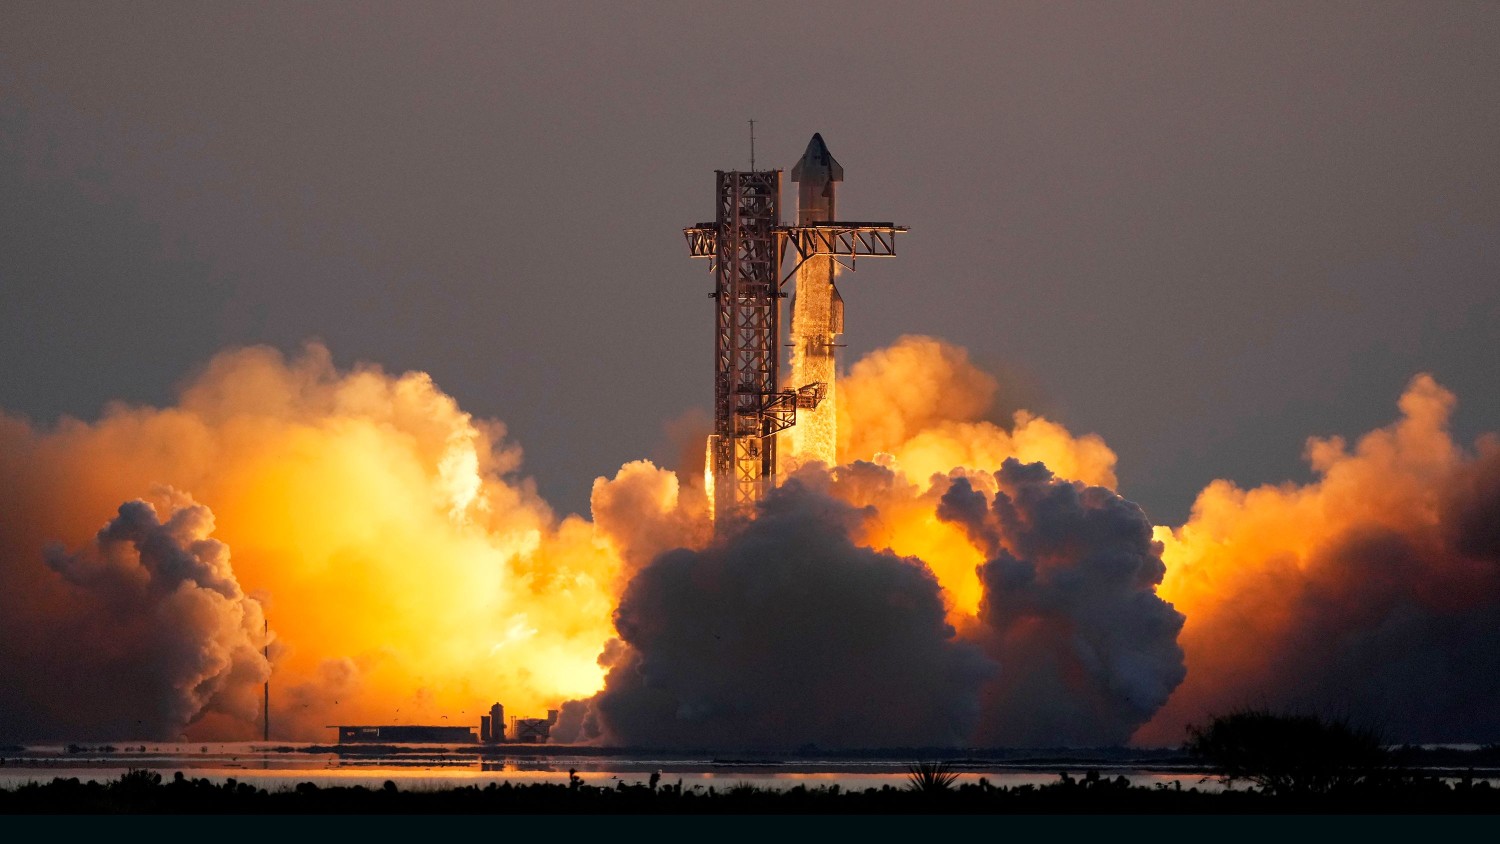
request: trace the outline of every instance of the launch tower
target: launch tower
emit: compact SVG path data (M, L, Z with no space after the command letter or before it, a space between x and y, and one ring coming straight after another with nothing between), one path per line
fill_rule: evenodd
M815 381L790 389L780 389L780 310L783 283L811 263L809 275L825 279L832 298L832 263L846 257L852 270L857 256L894 257L896 235L907 228L887 222L842 222L833 220L834 184L843 179L843 169L832 159L820 135L815 134L792 175L800 187L798 223L787 227L780 220L781 170L716 171L716 220L684 228L691 257L712 258L715 307L714 429L708 440L706 469L711 507L717 521L748 514L757 500L774 484L777 471L777 434L796 425L798 409L815 410L826 395L827 383ZM831 336L842 330L842 300L838 300L837 329L830 322L826 354L831 355ZM791 253L795 264L785 276L781 269L785 254Z

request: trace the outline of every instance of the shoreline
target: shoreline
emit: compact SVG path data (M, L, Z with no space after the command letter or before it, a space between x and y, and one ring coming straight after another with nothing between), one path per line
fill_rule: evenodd
M1483 780L1449 781L1404 771L1383 772L1357 784L1326 791L1278 794L1247 788L1146 787L1090 770L1079 778L1065 773L1042 785L996 786L985 778L957 785L911 774L904 786L858 789L802 784L782 791L741 784L685 788L654 774L646 784L621 781L613 787L590 785L570 771L568 783L466 785L443 789L404 788L389 780L377 789L361 785L324 787L308 782L273 790L230 779L224 784L175 772L169 776L139 768L106 783L61 778L15 788L0 788L0 815L95 814L520 814L614 815L941 814L1241 815L1250 814L1500 814L1500 789Z

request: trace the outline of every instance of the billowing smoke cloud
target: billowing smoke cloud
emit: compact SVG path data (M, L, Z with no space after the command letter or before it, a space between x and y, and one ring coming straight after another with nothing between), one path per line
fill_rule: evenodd
M1114 489L1114 454L1097 435L1072 436L1064 427L1023 410L1013 413L1010 431L988 418L999 389L995 379L974 366L963 349L930 337L904 336L890 347L876 351L854 364L848 376L840 380L838 433L840 462L875 461L897 468L914 481L924 484L933 474L945 474L957 467L982 471L996 471L1006 458L1014 457L1025 462L1043 462L1060 476Z
M1022 466L1015 458L1055 462L1095 484L1114 484L1113 455L1096 436L1075 437L1060 426L1022 411L1009 430L987 419L998 385L970 364L962 350L929 338L908 337L856 364L839 394L841 467L805 466L765 502L755 521L705 547L701 526L680 508L672 476L648 466L627 466L614 481L595 483L594 515L634 575L614 616L619 638L600 659L610 668L603 693L565 705L556 737L650 746L786 749L811 744L823 748L988 743L1099 744L1122 741L1155 711L1182 677L1182 655L1174 640L1182 618L1153 594L1163 566L1142 512L1105 488L1057 481L1041 464ZM995 494L1013 517L990 516L974 483ZM999 575L1008 564L1032 566L1033 579L1025 585ZM953 507L976 498L980 512L964 520ZM1079 526L1089 531L1081 538L1064 536Z
M325 723L469 722L494 699L521 715L590 695L604 685L599 653L615 670L671 637L608 645L618 594L633 577L641 581L619 618L634 619L664 574L651 561L708 544L703 488L642 460L594 483L593 521L556 517L517 473L521 455L498 423L474 420L420 372L394 376L368 365L340 372L316 344L291 361L264 347L226 351L186 384L177 404L164 409L112 405L94 424L67 420L48 431L0 414L0 505L14 515L0 529L0 671L27 678L2 705L17 737L82 736L75 722L88 719L103 738L141 735L136 724L188 724L190 737L247 738L258 733L258 700L205 686L181 706L115 697L119 718L71 717L73 689L30 655L59 650L108 651L108 630L67 620L90 617L76 581L90 572L86 556L42 557L50 542L78 545L119 502L157 484L188 491L218 516L217 538L235 549L235 578L267 607L274 636L271 721L277 738L326 739ZM822 531L828 538L800 559L830 589L861 566L891 579L877 595L914 603L888 620L863 603L843 636L877 636L888 624L912 637L891 640L888 653L973 652L942 626L965 623L979 603L978 552L956 527L940 521L930 467L991 470L1011 454L1068 465L1093 482L1112 483L1113 456L1095 437L1074 438L1058 426L1023 414L1010 431L984 419L996 386L955 348L924 338L908 338L857 367L840 402L841 413L878 414L881 426L842 449L882 461L837 469L838 482L811 496L849 498L858 510L821 505L801 519L773 518L751 531ZM867 738L922 741L969 734L974 695L958 692L886 727L900 707L865 711L848 727L814 730L830 744ZM748 578L763 546L717 546L701 553ZM887 413L892 389L914 389L923 372L926 401L895 402L907 415ZM860 473L868 475L871 501L857 501ZM824 712L852 707L829 690ZM176 646L191 651L199 640L185 630ZM910 710L917 699L886 696ZM840 588L848 601L868 593Z
M938 582L921 562L856 546L848 535L867 514L792 480L765 500L758 518L730 539L699 550L679 549L663 554L631 580L614 618L622 643L604 656L610 664L607 688L593 700L593 721L607 742L634 746L761 749L922 746L961 744L974 727L980 685L994 668L975 647L960 641L947 621ZM577 719L577 703L564 714Z
M56 544L45 549L45 564L67 582L53 587L69 599L70 612L34 618L18 640L7 638L0 703L5 733L10 737L69 739L129 736L175 739L190 725L212 712L249 721L257 715L261 686L270 669L260 650L265 645L261 605L243 593L230 564L229 547L212 537L215 519L208 508L173 490L160 491L168 518L161 520L154 504L140 498L120 505L117 516L98 531L92 543L71 552ZM67 706L48 705L55 699L66 699Z
M998 484L991 503L964 477L956 478L940 502L939 517L960 525L988 558L979 571L985 589L975 634L1003 667L1002 679L988 687L977 743L989 746L1102 746L1122 743L1163 704L1184 676L1183 652L1175 642L1184 618L1154 592L1165 571L1150 525L1140 508L1106 488L1059 480L1041 463L1023 464L1012 458L994 476Z
M1188 615L1182 638L1190 668L1186 684L1138 737L1138 741L1174 744L1182 740L1184 724L1200 722L1209 714L1248 705L1318 711L1376 726L1398 741L1494 741L1500 738L1500 713L1493 704L1500 691L1500 485L1500 445L1492 437L1481 442L1476 456L1457 447L1446 429L1455 398L1426 375L1414 379L1400 400L1401 420L1361 438L1352 452L1341 439L1310 439L1307 454L1318 481L1243 490L1219 480L1201 492L1188 523L1172 531L1159 529L1169 570L1161 591Z
M1114 489L1115 455L1096 434L1075 436L1062 426L1023 410L1013 413L1009 429L990 419L1000 387L994 378L972 365L965 350L931 337L906 336L856 362L841 383L839 402L839 496L860 506L875 506L878 515L860 526L858 543L923 559L937 575L951 604L950 622L961 625L978 613L983 587L977 574L985 559L960 528L937 517L937 500L955 469L979 480L1000 469L1006 458L1045 463L1057 476ZM895 479L859 466L871 462L895 473Z
M591 510L602 537L620 556L623 564L621 575L627 579L664 551L679 547L697 547L707 542L710 526L707 514L707 500L700 486L685 494L676 473L643 460L624 464L614 478L596 478L592 489Z
M1141 509L1109 490L1057 479L1044 466L1008 459L996 474L975 478L994 490L993 504L962 474L923 491L891 469L864 462L827 471L806 466L764 502L758 519L704 549L668 551L636 574L614 617L621 641L604 656L610 667L606 689L591 701L566 705L560 739L582 737L635 746L765 749L963 745L1102 745L1122 742L1157 710L1184 676L1183 655L1175 640L1183 618L1154 593L1165 568ZM984 594L977 616L957 613L926 561L871 549L856 541L891 509L922 510L966 536L989 559L979 568Z
M1310 441L1315 483L1243 490L1219 480L1202 491L1188 525L1155 529L1115 488L1114 456L1101 440L1020 411L1004 425L990 418L998 385L953 346L912 336L855 364L838 391L840 466L802 468L743 530L712 539L697 479L638 460L593 485L593 519L557 517L519 473L520 454L498 423L472 419L420 372L394 376L368 365L341 372L318 345L290 360L260 347L217 356L169 408L111 406L96 423L65 420L47 431L0 413L0 678L21 678L0 686L0 740L163 737L245 739L258 735L262 607L270 619L273 735L325 741L329 723L468 723L496 699L521 716L565 704L556 737L680 747L784 748L943 744L1090 745L1132 740L1174 744L1205 714L1257 703L1315 708L1387 727L1396 740L1496 740L1500 719L1490 707L1500 676L1500 439L1466 454L1446 432L1454 397L1423 376L1401 398L1402 420L1347 447L1340 439Z
M273 635L272 737L328 741L333 723L477 723L478 712L497 699L522 716L599 688L604 673L595 658L609 637L620 559L589 522L577 516L559 520L517 473L521 455L498 424L473 419L420 372L394 376L368 365L340 372L319 345L290 360L264 347L222 353L186 385L172 408L111 406L96 423L65 420L48 431L0 414L0 627L0 676L22 680L0 684L0 724L15 738L133 738L181 724L194 705L210 707L187 731L192 738L250 738L259 736L259 695L244 701L214 686L211 660L191 671L180 665L205 648L231 649L209 607L255 606L226 597L222 546L204 544L208 507L217 518L216 538L234 550L234 577L246 593L263 598ZM97 667L97 655L140 644L97 614L94 606L129 586L137 616L197 612L175 625L150 626L155 691L139 696L116 694L103 677L75 686L66 653ZM94 551L43 558L49 543L78 546L117 506L155 484L191 492L200 508L174 506L154 534L139 507L129 504ZM189 597L164 596L183 576L195 583ZM142 561L134 570L118 561L137 553ZM165 550L169 536L181 553Z

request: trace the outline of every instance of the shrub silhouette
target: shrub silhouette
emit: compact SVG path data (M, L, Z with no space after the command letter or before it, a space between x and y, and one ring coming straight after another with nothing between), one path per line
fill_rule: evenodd
M1241 780L1250 782L1270 795L1322 795L1371 782L1387 770L1391 758L1377 731L1353 726L1343 719L1326 719L1317 715L1277 714L1260 708L1214 717L1206 727L1189 726L1185 750L1209 766L1228 784Z
M915 762L907 766L908 790L925 793L945 792L951 790L959 777L958 773L952 770L952 765L947 762L940 761L936 762Z

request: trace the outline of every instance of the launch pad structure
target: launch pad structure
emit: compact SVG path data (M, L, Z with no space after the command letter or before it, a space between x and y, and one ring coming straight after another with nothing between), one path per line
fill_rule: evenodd
M710 504L716 523L748 515L777 478L777 435L797 424L797 411L816 409L827 394L827 383L813 382L783 390L780 367L782 285L804 268L827 266L827 282L832 286L834 261L853 269L856 257L895 257L896 235L908 229L889 222L850 222L833 220L835 184L843 179L843 170L828 152L821 135L815 134L792 175L800 183L798 222L794 225L781 224L781 170L716 171L716 219L683 229L691 257L711 259L714 278L715 322L714 427L707 444L706 467ZM781 266L788 253L794 258L792 269L784 276ZM838 331L842 330L842 307L838 308Z

